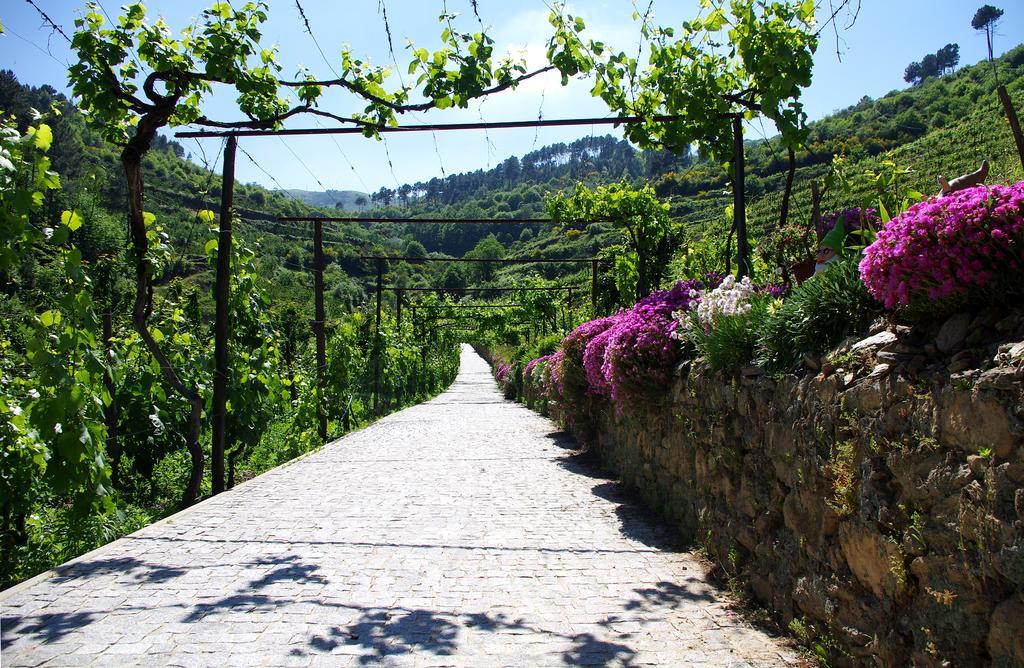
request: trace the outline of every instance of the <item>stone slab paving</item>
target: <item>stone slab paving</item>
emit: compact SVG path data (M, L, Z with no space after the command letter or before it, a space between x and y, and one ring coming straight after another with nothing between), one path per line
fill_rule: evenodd
M798 654L730 612L727 596L709 584L694 556L671 550L669 534L619 492L618 487L572 453L573 444L546 419L501 398L483 360L465 346L460 374L451 389L429 402L395 413L312 454L62 566L54 574L1 595L3 666L156 665L185 666L551 666L558 665L767 666L800 664Z

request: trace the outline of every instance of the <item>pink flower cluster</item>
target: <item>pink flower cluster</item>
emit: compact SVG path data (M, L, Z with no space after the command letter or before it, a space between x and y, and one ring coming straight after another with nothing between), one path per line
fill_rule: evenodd
M550 400L560 404L564 404L564 387L562 377L563 369L564 351L560 349L548 357L548 361L545 367L545 390L547 395Z
M555 384L550 390L571 413L572 404L581 404L589 397L610 399L620 413L629 413L662 390L678 355L678 347L671 337L674 328L671 313L691 307L693 290L719 282L720 276L708 276L708 282L694 280L677 283L672 289L653 293L630 308L614 315L584 323L565 338L559 351L558 369L551 370Z
M496 370L495 377L499 384L504 385L508 380L510 372L510 366L505 363L500 363Z
M654 310L633 309L622 312L605 345L601 369L607 391L618 412L630 413L647 399L657 395L666 386L670 370L676 363L679 351L677 343L670 337L675 328L671 319Z
M968 298L982 289L996 288L1000 282L1019 282L1024 274L1024 181L1010 186L979 186L962 190L943 197L935 197L916 204L887 223L864 253L860 266L861 277L871 294L889 309L905 306L923 306L932 302Z

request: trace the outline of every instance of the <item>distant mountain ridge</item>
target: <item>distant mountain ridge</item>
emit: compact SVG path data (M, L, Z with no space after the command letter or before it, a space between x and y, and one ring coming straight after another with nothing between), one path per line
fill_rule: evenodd
M324 208L331 208L349 211L361 211L371 207L371 197L366 193L350 190L342 190L312 191L297 189L287 189L281 191L312 206Z

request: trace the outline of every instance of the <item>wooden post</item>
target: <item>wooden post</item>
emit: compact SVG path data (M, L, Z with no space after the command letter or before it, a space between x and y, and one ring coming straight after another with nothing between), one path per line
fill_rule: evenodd
M118 437L118 430L119 414L115 384L112 369L105 369L103 376L104 386L110 397L110 403L104 407L104 418L107 431L106 442L106 447L111 466L111 484L116 488L120 483L120 472L121 446ZM105 361L110 363L112 358L113 321L111 310L107 310L102 314L103 344Z
M225 491L226 410L228 387L229 336L230 332L229 307L231 271L234 174L237 138L231 135L225 144L222 183L221 204L214 293L215 299L213 395L212 400L211 487L213 495Z
M597 293L598 289L598 260L592 260L591 293L592 316L596 318L598 305Z
M383 283L383 260L377 260L376 265L377 276L376 291L376 311L374 345L374 386L373 407L374 415L379 415L380 399L381 367L381 345L380 336Z
M315 310L314 330L316 343L318 435L323 443L327 440L328 423L324 406L326 383L326 373L327 367L326 354L324 292L324 283L323 232L322 221L316 220L314 224L314 276Z
M415 301L411 301L410 305L411 311L411 321L413 337L414 342L419 340L422 352L423 342L419 337L417 331L417 325L418 325ZM413 393L414 397L418 396L420 391L420 374L418 371L414 373L413 382Z
M997 89L997 93L1006 113L1008 122L1015 141L1022 167L1024 167L1024 135L1022 135L1021 126L1012 102L1004 85L1000 85Z
M567 301L565 309L565 324L564 328L567 332L572 321L571 314L571 310L573 302L573 291L571 285L568 289Z
M397 329L399 333L401 333L402 315L402 289L398 288L396 291L396 309Z
M736 230L736 276L741 278L749 274L751 269L750 258L750 249L746 241L746 195L743 160L743 118L738 114L732 118L732 214Z
M737 114L733 119L734 150L733 165L734 177L733 181L734 207L734 218L737 237L737 276L742 277L748 274L750 270L749 259L749 252L746 225L745 195L744 154L742 116Z

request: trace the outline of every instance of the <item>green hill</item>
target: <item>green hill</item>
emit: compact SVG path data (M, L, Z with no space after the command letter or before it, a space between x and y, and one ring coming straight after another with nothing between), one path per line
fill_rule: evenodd
M370 195L358 191L342 190L311 191L298 189L289 189L282 191L290 197L296 198L311 206L328 209L332 208L347 211L361 211L371 207Z
M835 154L845 155L851 175L878 169L884 160L911 168L905 186L927 194L937 191L936 176L952 177L976 169L983 158L991 161L990 183L1013 181L1024 178L1011 136L995 93L996 81L1005 83L1015 104L1024 112L1024 46L1018 46L991 64L983 62L873 100L867 97L850 107L811 124L807 148L797 152L791 220L808 220L810 213L810 183L823 179ZM548 147L519 158L512 158L491 170L456 175L375 193L376 214L501 218L543 216L545 194L573 187L576 182L603 183L623 179L635 183L652 183L660 196L667 199L690 240L727 232L725 209L732 203L727 175L720 166L686 156L671 156L658 151L640 151L613 137L596 137ZM556 257L583 256L596 252L607 239L601 227L572 240L555 235L543 227L529 228L496 225L484 227L441 226L403 230L432 249L457 255L491 232L514 254L543 254ZM778 139L747 141L747 183L749 228L755 240L777 225L788 164ZM868 179L853 179L853 193L845 200L835 191L825 194L823 211L850 205L869 192ZM504 270L508 275L541 270L527 265Z
M237 184L235 200L242 219L240 235L261 242L261 267L281 288L277 295L308 306L306 277L312 258L310 231L301 224L278 225L277 215L333 214L340 208L386 216L492 217L502 218L543 216L545 196L581 182L592 185L620 180L653 184L659 195L667 199L690 240L726 232L725 209L731 202L727 177L721 167L688 155L675 156L662 151L642 151L612 136L598 136L547 146L510 159L491 169L452 175L367 194L350 191L273 191L254 184ZM877 168L885 159L911 167L906 185L926 193L935 191L937 175L950 177L975 169L983 158L993 165L989 183L1024 178L994 91L996 79L1005 83L1017 105L1024 108L1024 47L1016 47L992 64L980 63L874 100L866 97L852 106L811 124L807 148L798 152L791 218L808 219L810 183L825 176L834 153L846 155L851 174ZM341 308L366 299L366 283L373 270L355 257L367 253L404 254L413 241L442 256L461 256L492 233L512 256L589 257L607 243L609 232L601 225L570 239L541 226L362 226L330 225L327 236L328 286ZM64 201L92 200L109 220L103 230L111 243L125 238L120 223L125 193L118 154L87 127L69 102L50 87L32 88L20 85L12 72L0 72L0 108L27 123L30 108L44 110L55 104L65 113L54 119L54 168L64 176ZM196 228L195 211L201 208L218 210L221 178L198 165L216 156L190 153L191 148L162 137L145 161L149 207L157 214L177 253L167 277L206 281L207 266L200 259L210 231ZM747 142L748 219L755 240L777 224L787 165L777 139ZM408 285L438 285L444 273L439 265L405 266L389 277ZM567 278L568 265L520 265L498 271L498 279L529 274ZM824 199L824 210L849 205L833 192ZM855 194L867 194L867 182L855 181Z

